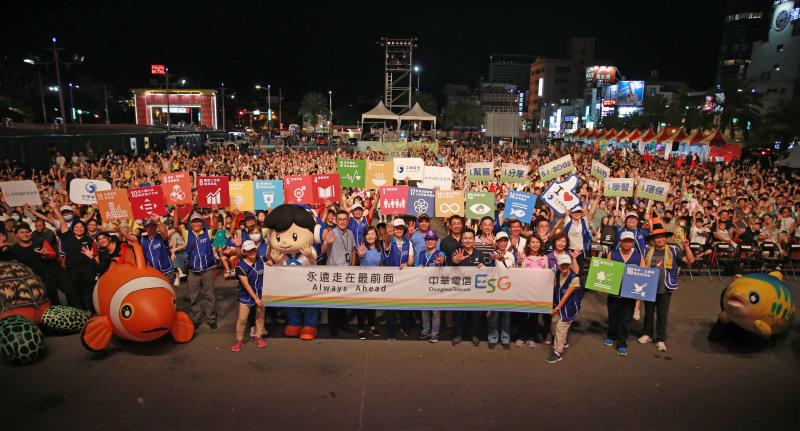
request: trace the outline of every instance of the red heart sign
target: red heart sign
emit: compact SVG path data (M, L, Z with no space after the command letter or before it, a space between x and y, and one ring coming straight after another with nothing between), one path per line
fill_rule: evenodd
M573 195L570 193L565 193L563 196L563 201L565 202L569 202L573 199Z

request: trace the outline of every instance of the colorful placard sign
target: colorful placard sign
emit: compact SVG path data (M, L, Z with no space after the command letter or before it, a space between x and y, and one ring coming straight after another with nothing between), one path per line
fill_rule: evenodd
M69 193L70 200L74 203L86 205L92 205L96 203L96 198L95 193L99 190L111 190L111 184L105 181L99 180L84 179L80 178L75 178L70 182Z
M451 190L452 188L453 173L450 167L425 166L423 172L423 180L419 185L424 188L444 190Z
M394 166L394 179L399 180L422 181L424 173L424 160L421 158L393 158Z
M636 189L636 197L650 199L662 202L666 201L670 187L669 183L654 180L645 178L641 178Z
M160 185L157 186L140 187L128 189L128 199L135 219L144 219L158 215L162 216L167 214L166 207L164 201L163 190Z
M626 298L654 302L656 299L659 281L659 270L655 268L649 268L632 265L625 265L625 271L623 275L622 282L619 295Z
M566 215L573 207L581 205L579 196L575 192L579 182L577 175L572 175L560 182L553 181L550 185L544 192L542 196L543 201L552 208L560 215Z
M591 169L591 175L601 181L611 176L611 169L603 164L596 160L592 160Z
M96 191L97 204L101 217L104 222L114 220L124 220L135 219L126 189L113 189L111 190Z
M606 178L604 181L604 196L611 197L632 197L634 192L634 180L631 178Z
M254 200L253 181L236 181L234 182L229 182L229 193L232 209L237 209L240 211L254 211Z
M321 174L312 176L312 180L314 195L314 202L320 205L324 205L325 202L339 203L341 199L340 188L339 175L335 174Z
M493 217L496 209L495 193L487 192L474 192L468 191L465 192L466 210L466 217L470 219L480 219L487 216Z
M313 182L311 176L285 176L283 180L284 184L284 202L288 204L312 204L314 200Z
M177 172L175 173L165 173L161 174L161 180L163 191L167 205L192 204L192 196L191 179L188 172Z
M466 180L472 182L493 181L494 177L494 164L491 162L484 162L480 163L466 163Z
M586 281L585 288L587 289L615 295L619 295L623 275L625 271L625 264L623 263L597 257L593 257L590 262L590 266Z
M388 186L393 184L393 167L394 165L392 161L374 161L368 160L366 163L365 188L370 189L378 189L379 187Z
M509 219L515 219L525 223L531 223L537 199L537 195L518 191L510 189L507 196L504 212L504 218Z
M340 187L352 187L361 188L365 187L366 169L366 160L337 159L337 171L340 177Z
M201 176L197 178L197 203L199 208L209 208L216 206L224 208L230 206L229 184L229 178L220 176Z
M254 203L255 210L270 210L284 203L284 192L283 181L279 180L258 180L253 181Z
M34 206L38 206L42 205L41 197L38 191L36 183L30 180L25 180L23 181L10 181L0 182L0 188L5 198L7 205L11 207L24 206L22 205L28 204Z
M464 190L435 190L435 203L436 207L435 214L436 217L449 217L453 215L457 215L464 216Z
M527 165L508 163L503 163L501 166L501 174L500 179L502 182L519 183L524 183L529 181L528 174L529 166Z
M407 214L417 216L424 214L434 218L435 214L435 193L433 189L410 187L408 189L408 199Z
M402 215L406 214L406 211L408 199L408 186L386 186L379 189L380 201L380 213L383 215Z
M567 155L565 156L553 161L539 167L539 173L542 181L547 181L558 177L565 174L577 172L576 171L571 155Z

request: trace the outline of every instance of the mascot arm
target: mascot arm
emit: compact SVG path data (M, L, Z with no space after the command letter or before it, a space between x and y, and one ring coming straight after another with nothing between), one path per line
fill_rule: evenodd
M109 316L98 316L89 320L81 333L81 339L82 343L86 349L95 352L99 352L105 349L110 342L113 332L113 326Z
M765 338L769 338L772 334L772 330L770 326L765 322L761 320L755 320L753 323L754 327L758 333L760 335Z
M186 313L181 311L178 311L175 316L170 333L174 341L178 343L185 343L192 340L194 332L194 325L192 321Z

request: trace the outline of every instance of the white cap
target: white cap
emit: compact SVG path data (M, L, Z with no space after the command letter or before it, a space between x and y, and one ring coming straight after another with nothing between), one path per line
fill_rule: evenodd
M557 264L559 265L570 264L572 263L572 259L566 254L563 254L557 258Z
M500 231L502 232L498 232L495 236L495 241L499 241L501 239L509 239L509 237L506 232Z
M69 205L65 205L60 208L60 212L68 211L72 212L74 211L72 207Z
M635 237L634 233L629 231L626 231L622 233L620 237L620 241L627 240L625 239L634 240L635 242Z
M353 211L355 211L357 209L361 209L365 208L361 205L362 204L356 203L352 205L350 210Z
M247 240L242 243L242 250L245 251L253 250L257 248L257 247L254 241L250 240Z
M190 222L197 220L203 221L203 217L200 215L195 213L190 218Z
M391 222L392 226L396 227L400 227L405 226L405 221L401 218L396 218Z

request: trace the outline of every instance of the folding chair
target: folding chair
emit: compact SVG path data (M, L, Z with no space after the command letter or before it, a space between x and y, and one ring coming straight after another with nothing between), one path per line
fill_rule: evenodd
M787 272L791 272L794 280L797 281L797 269L800 264L800 243L794 243L789 245L789 255L787 261Z
M715 243L712 248L712 256L711 260L712 268L709 270L717 273L719 281L722 279L721 275L723 271L723 267L736 261L736 248L728 243Z
M772 242L763 242L760 251L760 256L763 261L762 271L768 272L773 270L782 264L784 260L779 245Z
M755 272L761 268L761 261L756 252L755 247L751 244L740 244L738 253L739 263L743 273Z

